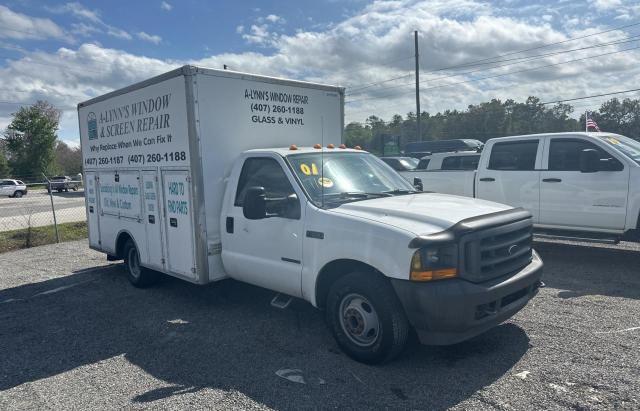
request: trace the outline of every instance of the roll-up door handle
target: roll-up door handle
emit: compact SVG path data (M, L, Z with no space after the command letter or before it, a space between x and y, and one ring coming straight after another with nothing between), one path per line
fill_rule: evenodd
M557 183L562 182L562 179L558 178L547 178L542 180L544 182L553 183Z
M485 182L494 182L495 180L495 178L490 177L486 177L484 178L480 178L480 181Z

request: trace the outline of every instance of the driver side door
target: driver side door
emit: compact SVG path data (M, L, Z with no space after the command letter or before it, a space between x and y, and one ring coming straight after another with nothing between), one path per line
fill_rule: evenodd
M300 207L301 193L296 192L291 175L275 157L248 157L243 165L235 192L235 199L232 207L228 207L222 221L223 233L222 238L223 248L222 255L224 267L231 277L239 280L294 296L301 296L302 248L303 235L304 207ZM264 187L267 198L281 198L296 194L300 213L295 217L274 216L256 220L247 219L243 213L244 195L249 187Z

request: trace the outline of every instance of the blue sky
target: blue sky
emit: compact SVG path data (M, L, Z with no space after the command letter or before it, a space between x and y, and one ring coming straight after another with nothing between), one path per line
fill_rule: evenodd
M77 144L77 122L73 107L79 102L188 63L219 68L225 63L235 70L336 84L347 86L347 121L362 121L371 113L385 118L412 111L413 30L419 30L424 86L422 108L433 113L446 109L464 109L468 105L496 98L524 99L531 94L550 100L635 88L640 78L640 54L632 48L640 46L633 36L640 34L640 26L622 27L640 22L640 5L636 0L528 1L431 0L203 1L59 1L12 0L0 3L0 129L9 124L11 112L21 105L45 98L63 110L59 136L71 144ZM432 71L533 47L542 47L519 56L586 48L502 67L485 66L466 74L457 70ZM604 99L583 102L575 111L597 107ZM567 42L549 48L544 45L563 41Z

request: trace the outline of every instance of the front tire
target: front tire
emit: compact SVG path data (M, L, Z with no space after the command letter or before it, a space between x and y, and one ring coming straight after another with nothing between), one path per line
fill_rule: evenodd
M13 196L15 198L21 198L23 195L22 191L16 191Z
M387 280L375 273L369 272L353 272L337 280L332 286L328 294L326 308L327 321L338 344L345 353L357 361L369 364L377 364L389 361L398 356L405 348L407 341L410 327L402 306Z
M128 240L123 248L124 252L124 261L127 272L127 276L132 285L141 288L147 287L156 283L159 277L157 273L140 265L140 260L139 253L135 244L132 240Z

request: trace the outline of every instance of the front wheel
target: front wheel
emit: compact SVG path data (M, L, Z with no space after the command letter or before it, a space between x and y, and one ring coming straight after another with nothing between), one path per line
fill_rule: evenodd
M130 282L136 287L143 288L152 285L158 281L158 273L141 266L140 261L139 253L135 244L132 240L128 240L124 247L124 261L127 271L127 276Z
M21 198L23 195L21 191L16 191L14 194L14 198Z
M326 313L328 323L338 344L344 352L357 361L370 364L377 364L391 360L401 353L405 347L408 339L409 329L409 324L403 309L398 299L387 280L372 272L355 272L342 277L332 285L327 298Z

